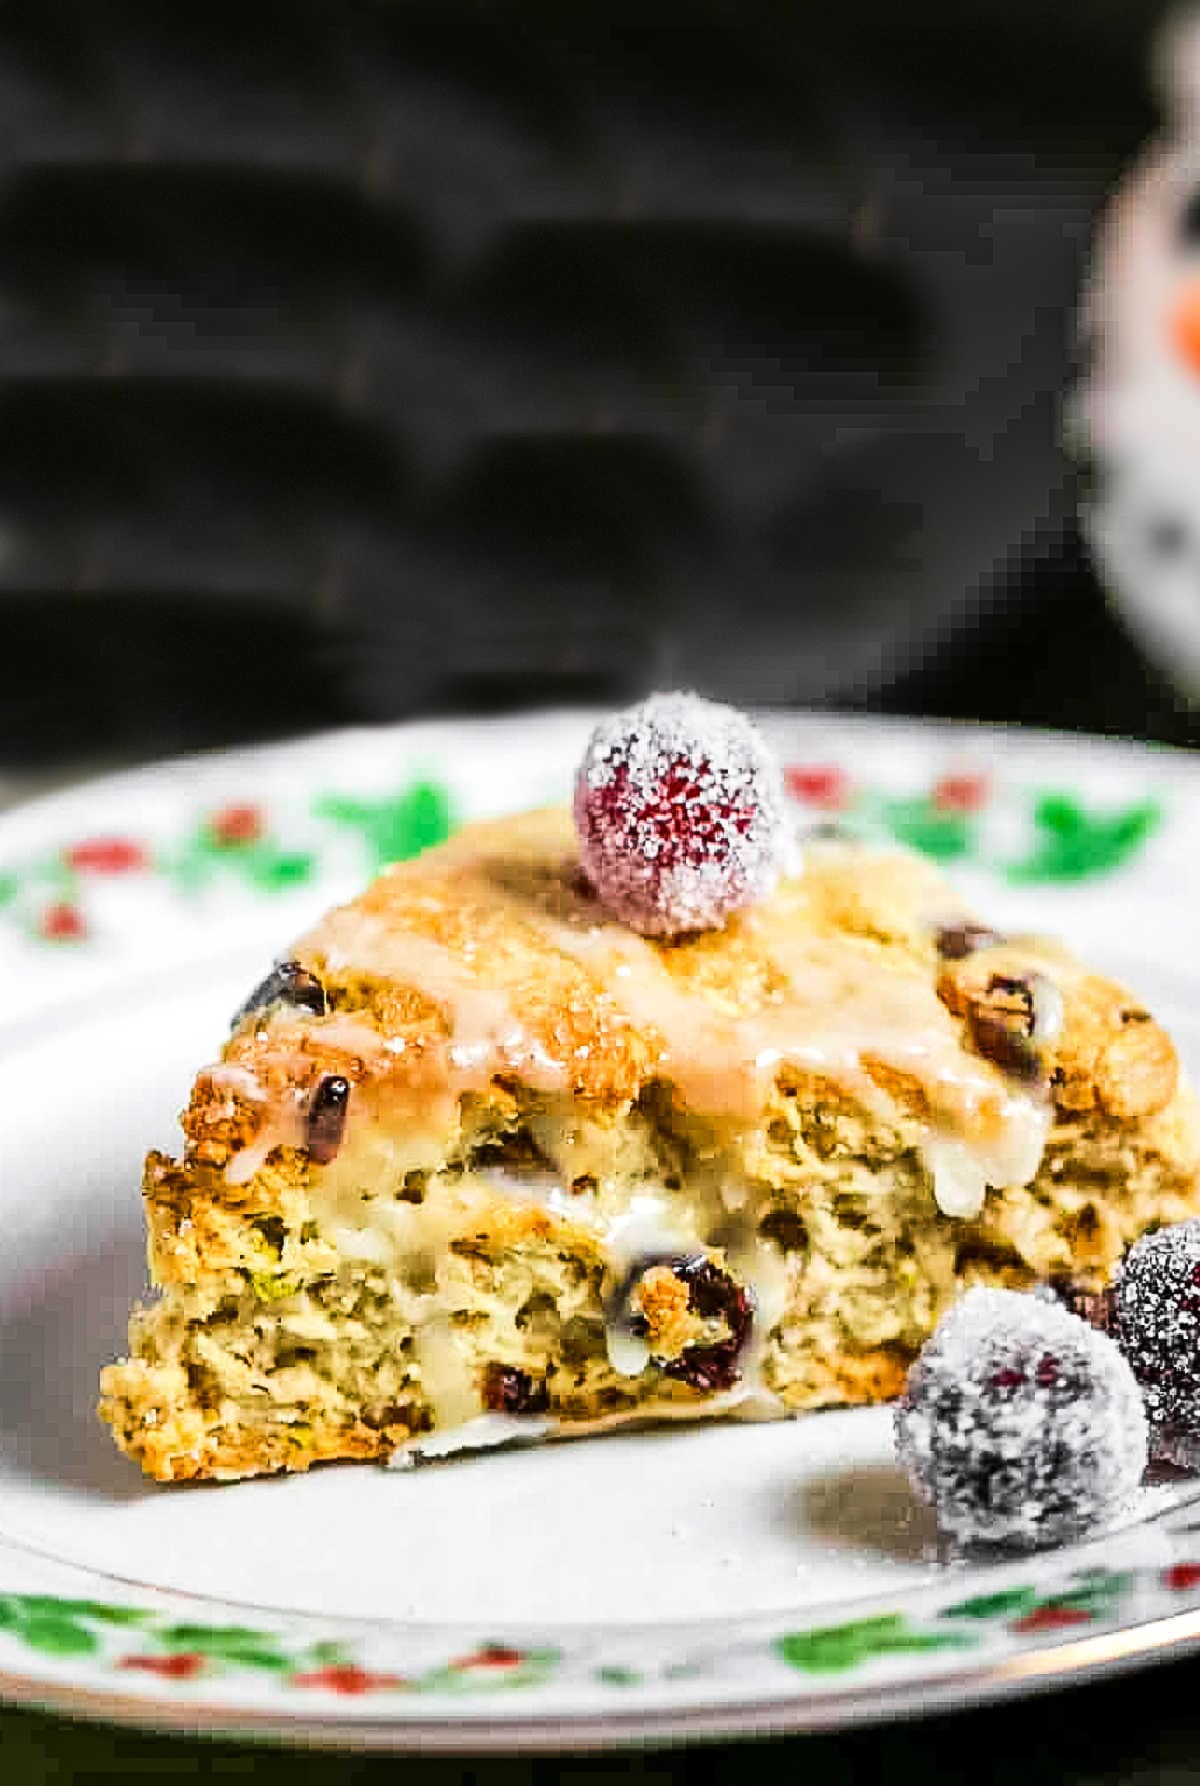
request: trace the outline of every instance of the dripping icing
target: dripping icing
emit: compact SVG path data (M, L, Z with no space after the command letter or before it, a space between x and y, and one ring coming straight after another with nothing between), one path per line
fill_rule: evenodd
M1013 1085L989 1063L964 1047L960 1028L942 1004L925 965L887 957L861 937L835 932L814 941L796 922L804 882L791 881L743 920L782 982L756 1011L737 1015L679 984L652 943L601 916L584 896L577 896L577 921L545 911L489 878L485 892L588 972L615 1011L660 1042L658 1076L672 1082L686 1107L753 1122L779 1069L787 1064L840 1084L864 1107L885 1120L897 1107L884 1082L901 1075L919 1088L928 1106L922 1150L944 1213L962 1215L983 1193L967 1189L968 1179L985 1188L1028 1183L1036 1173L1050 1122L1045 1100L1035 1089ZM501 988L479 984L472 947L459 952L390 923L380 914L351 907L332 913L299 947L324 956L331 969L374 974L414 988L445 1014L449 1030L443 1058L443 1094L448 1102L507 1071L537 1091L569 1092L570 1064L555 1057ZM404 1052L404 1038L387 1039L359 1020L338 1017L312 1021L311 1031L370 1060ZM457 866L466 879L480 865L468 855Z

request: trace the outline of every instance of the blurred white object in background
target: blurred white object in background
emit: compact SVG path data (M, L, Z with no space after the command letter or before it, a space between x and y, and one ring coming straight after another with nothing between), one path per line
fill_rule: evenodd
M1147 148L1116 192L1100 226L1085 312L1092 366L1076 397L1072 433L1091 462L1095 481L1081 504L1081 519L1102 579L1124 623L1150 660L1167 673L1188 700L1200 706L1200 10L1191 8L1174 19L1159 41L1157 57L1166 113L1164 131Z

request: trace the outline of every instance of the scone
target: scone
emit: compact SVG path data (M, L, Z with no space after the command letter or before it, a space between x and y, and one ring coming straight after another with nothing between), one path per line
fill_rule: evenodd
M1048 940L1000 937L973 921L945 880L922 858L818 841L774 885L709 930L651 937L612 916L583 872L571 814L551 809L469 828L414 862L396 866L303 938L242 1010L218 1063L199 1072L184 1118L181 1157L149 1156L144 1185L155 1296L132 1316L129 1357L103 1371L101 1410L120 1446L158 1480L237 1477L349 1458L380 1460L522 1436L587 1434L628 1421L774 1415L893 1397L937 1320L967 1285L1055 1285L1079 1304L1102 1292L1129 1243L1148 1229L1200 1210L1196 1113L1169 1038L1135 999Z

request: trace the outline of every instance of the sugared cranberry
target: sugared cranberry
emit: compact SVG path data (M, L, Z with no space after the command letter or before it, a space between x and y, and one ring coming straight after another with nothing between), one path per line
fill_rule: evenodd
M1115 1286L1117 1338L1141 1386L1152 1425L1189 1439L1200 1438L1200 1219L1190 1219L1144 1236L1130 1249L1118 1271Z
M1031 1547L1073 1539L1120 1510L1138 1485L1147 1460L1147 1428L1136 1381L1113 1341L1079 1320L1049 1296L976 1287L947 1313L911 1370L896 1416L896 1446L919 1494L932 1505L945 1535L962 1545Z
M544 1381L538 1381L519 1368L492 1362L485 1369L483 1384L483 1401L489 1410L517 1415L545 1412L549 1404L548 1390Z
M1042 1387L1051 1387L1059 1380L1060 1366L1058 1359L1050 1354L1043 1354L1036 1366L1034 1374L1035 1382Z
M306 1127L306 1146L310 1157L316 1164L327 1165L336 1157L343 1141L351 1086L343 1075L328 1075L320 1079L309 1106Z
M717 927L732 913L766 895L778 877L787 840L780 772L755 726L734 709L684 694L659 695L602 723L591 736L575 785L575 818L583 870L596 895L616 918L647 935L674 935Z
M251 993L235 1014L231 1024L235 1028L251 1014L264 1012L275 1004L307 1010L316 1015L325 1015L328 1007L324 988L317 977L294 960L287 960L276 965Z

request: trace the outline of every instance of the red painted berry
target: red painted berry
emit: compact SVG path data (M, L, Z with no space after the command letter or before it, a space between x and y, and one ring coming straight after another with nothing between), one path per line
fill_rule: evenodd
M938 811L950 813L969 813L978 811L986 802L989 789L989 781L986 775L978 773L954 773L943 776L935 785L931 797L932 804Z
M65 853L65 861L72 869L103 874L120 874L147 867L148 858L143 846L131 839L120 837L95 837L81 842L68 848Z
M496 1644L487 1644L475 1652L455 1660L449 1666L456 1672L512 1669L521 1665L525 1659L523 1652L510 1647Z
M1165 1586L1172 1591L1186 1591L1200 1585L1200 1563L1181 1563L1169 1567L1164 1571L1162 1579Z
M645 935L670 936L712 928L769 892L780 872L787 835L780 774L764 741L750 721L734 709L687 694L658 695L603 722L591 736L575 785L575 818L584 873L599 898L614 916Z
M1045 1606L1036 1608L1013 1623L1011 1629L1016 1633L1026 1634L1074 1627L1092 1622L1092 1614L1083 1608L1064 1606Z
M176 1654L161 1656L146 1656L132 1655L121 1659L117 1665L123 1669L144 1671L168 1679L192 1679L201 1672L204 1666L204 1656L194 1652L182 1652Z
M851 787L849 778L844 771L835 765L789 765L784 772L785 785L789 794L794 798L812 806L831 811L841 811L849 802Z
M64 900L47 906L39 916L38 929L43 938L53 941L74 941L83 939L87 932L86 920L78 907Z
M249 804L234 804L217 811L208 818L207 828L211 839L221 847L233 847L257 841L262 837L265 827L262 811L257 807Z
M403 1676L371 1672L353 1664L334 1664L315 1670L294 1674L289 1677L289 1684L294 1687L323 1689L347 1696L358 1696L372 1691L404 1689L410 1684Z

